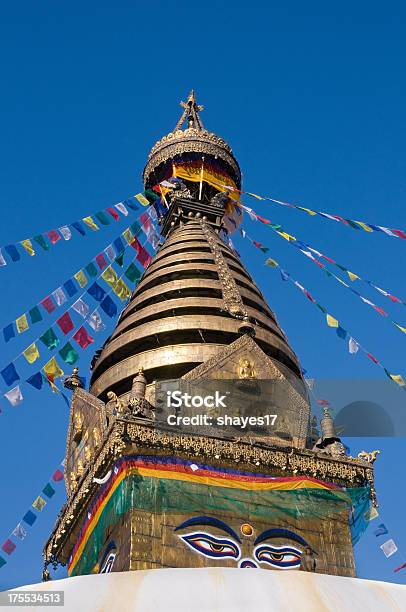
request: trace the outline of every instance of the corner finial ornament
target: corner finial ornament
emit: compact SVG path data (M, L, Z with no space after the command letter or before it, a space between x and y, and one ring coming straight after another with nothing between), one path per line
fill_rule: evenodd
M175 131L181 129L184 122L187 120L187 127L202 130L203 126L199 114L204 108L203 106L196 103L196 98L194 90L191 91L188 97L187 102L180 102L180 104L184 109L182 114L176 126Z

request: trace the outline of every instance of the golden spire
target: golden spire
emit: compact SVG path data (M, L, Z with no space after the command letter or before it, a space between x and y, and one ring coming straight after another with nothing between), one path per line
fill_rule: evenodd
M180 130L185 120L187 120L187 127L202 130L203 126L199 114L204 108L203 106L196 103L196 99L194 90L191 91L188 97L187 102L180 102L180 106L182 106L184 110L176 126L175 130Z

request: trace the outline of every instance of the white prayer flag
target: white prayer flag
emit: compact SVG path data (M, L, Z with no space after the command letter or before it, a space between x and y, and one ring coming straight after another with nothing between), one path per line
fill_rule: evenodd
M115 208L119 211L125 216L128 216L128 211L124 204L121 202L117 204L116 203Z
M381 549L387 558L388 558L394 554L398 549L393 539L389 539L380 546Z
M157 221L157 214L154 208L151 206L147 211L148 216L150 217L152 221Z
M390 229L382 226L378 226L382 231L391 236L398 237L397 235L393 233Z
M72 306L72 307L78 314L84 318L88 315L89 311L89 307L80 297Z
M59 230L65 240L70 240L71 236L71 231L68 226L63 226L59 228Z
M14 530L13 529L12 535L21 540L24 540L27 534L27 532L20 522L18 523Z
M23 396L20 389L19 385L18 385L3 395L5 396L12 406L16 406L22 402L23 400Z
M359 346L357 342L351 337L350 336L348 345L349 353L351 354L355 354L358 352L359 348Z
M97 332L104 330L106 327L97 309L96 308L87 320L87 322L92 329Z
M0 250L0 266L6 266L7 264L7 263L2 254L1 249Z
M305 381L309 389L312 390L314 388L315 380L313 379L305 379Z
M114 248L112 244L110 244L104 251L109 260L109 261L113 261L115 259L116 255L115 249Z
M53 296L57 305L60 306L66 302L67 298L62 288L58 287L53 293L52 291L52 296Z

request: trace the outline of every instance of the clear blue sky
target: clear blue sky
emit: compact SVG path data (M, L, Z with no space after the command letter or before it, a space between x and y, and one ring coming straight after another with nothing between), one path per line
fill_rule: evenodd
M177 123L180 101L193 86L206 109L203 116L206 126L229 140L240 162L246 188L316 209L391 227L406 228L405 129L406 87L404 77L405 37L405 10L400 3L361 2L327 6L325 2L203 2L85 2L26 2L3 4L0 32L2 94L0 98L0 194L2 214L0 245L8 244L67 223L140 191L140 177L150 146ZM13 410L1 399L1 489L0 540L5 539L47 481L64 454L68 411L62 400L45 392L27 393L25 402ZM361 355L349 357L343 344L325 324L320 312L290 284L281 282L276 272L264 267L262 254L240 239L235 240L241 255L267 297L309 375L321 378L370 378L383 376L380 370ZM329 221L252 200L246 203L361 274L406 300L404 281L405 242L374 233L357 232ZM272 255L302 283L393 372L405 374L405 337L265 227L247 222L246 229L257 239L271 246ZM1 327L43 298L117 236L118 225L85 239L78 238L2 270ZM406 497L403 485L404 440L362 440L359 447L383 449L375 467L382 518L405 556L406 546L403 513ZM0 572L0 589L40 580L42 546L63 502L63 485ZM406 573L392 574L400 556L385 559L370 529L355 549L360 577L406 582ZM4 365L28 344L30 332L1 350ZM397 320L406 325L406 310L358 287L389 310ZM86 375L91 349L87 349L79 367Z

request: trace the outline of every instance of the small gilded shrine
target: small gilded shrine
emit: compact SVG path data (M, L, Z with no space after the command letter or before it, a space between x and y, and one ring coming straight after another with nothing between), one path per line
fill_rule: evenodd
M355 576L353 546L365 527L365 515L375 503L372 463L376 456L366 453L356 458L348 456L336 433L331 415L326 408L319 426L311 414L309 398L299 362L273 312L227 238L241 223L239 200L242 171L228 143L203 127L193 91L185 103L176 129L154 144L143 173L145 196L156 211L163 240L119 318L115 330L93 360L90 388L85 391L76 369L64 382L72 392L65 464L67 499L44 550L46 564L66 564L70 575L157 568L224 566L246 568L299 569L305 550L312 552L318 572L348 576ZM229 385L245 405L254 400L267 412L280 411L278 426L269 431L251 431L246 436L233 427L210 431L162 427L162 409L157 401L157 390L167 381L179 381L188 387L209 381L212 387Z

